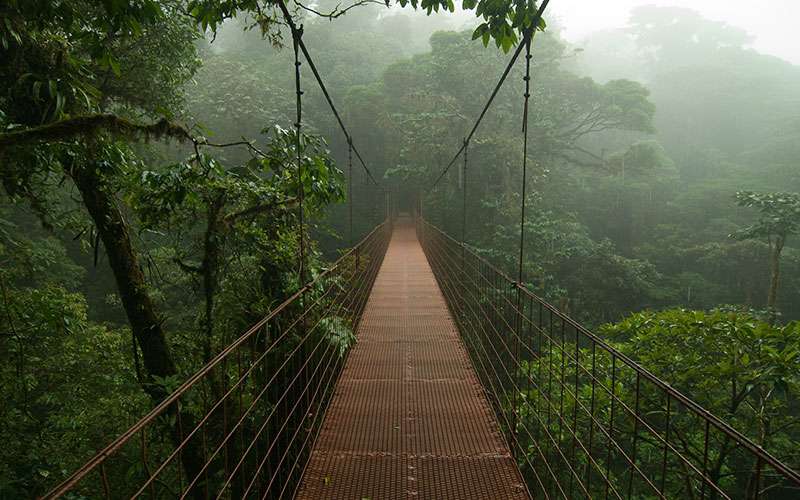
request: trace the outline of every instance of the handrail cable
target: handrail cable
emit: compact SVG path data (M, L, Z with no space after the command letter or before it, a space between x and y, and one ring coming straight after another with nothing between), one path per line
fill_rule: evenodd
M517 47L505 68L500 78L467 137L465 142L461 146L448 164L438 176L431 187L436 187L462 153L472 138L489 109L511 70L514 66L525 45L524 41L517 46ZM538 10L529 29L531 39L539 24L543 14L548 5L551 0L544 0Z

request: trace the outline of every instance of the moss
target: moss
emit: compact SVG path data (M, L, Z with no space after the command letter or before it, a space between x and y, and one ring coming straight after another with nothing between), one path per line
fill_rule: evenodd
M193 141L191 134L182 126L174 123L164 118L152 124L138 124L121 117L110 114L94 114L65 119L44 125L23 130L0 134L0 153L6 148L45 142L72 140L78 137L88 137L104 133L127 138L145 140L170 138L180 141Z

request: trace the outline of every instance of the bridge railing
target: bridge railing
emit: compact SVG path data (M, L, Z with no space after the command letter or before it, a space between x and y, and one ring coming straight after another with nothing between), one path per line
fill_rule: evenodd
M348 350L387 247L392 225L387 219L313 281L282 303L199 370L125 433L112 442L49 494L46 498L74 498L291 498L298 486Z
M754 498L787 499L800 497L800 474L594 334L584 328L424 219L417 219L418 236L459 329L474 366L531 493L537 498Z

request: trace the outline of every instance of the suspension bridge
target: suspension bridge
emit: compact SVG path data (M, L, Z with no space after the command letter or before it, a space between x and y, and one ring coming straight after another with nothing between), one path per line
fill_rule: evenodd
M353 235L353 155L384 200L381 222L312 281L306 278L302 182L298 182L301 288L215 356L138 421L55 487L45 498L406 499L623 498L791 499L800 496L800 474L711 413L530 291L523 276L528 103L530 97L532 28L527 30L477 120L453 158L432 184L437 186L461 157L466 178L469 143L521 53L525 54L522 185L518 275L513 279L474 252L464 240L467 218L463 217L460 239L447 234L424 218L419 201L413 213L398 215L389 193L379 185L356 147L284 3L279 3L294 41L298 142L302 124L301 54L310 67L348 143L350 241ZM549 1L544 0L531 25L536 27ZM298 143L297 174L302 167Z

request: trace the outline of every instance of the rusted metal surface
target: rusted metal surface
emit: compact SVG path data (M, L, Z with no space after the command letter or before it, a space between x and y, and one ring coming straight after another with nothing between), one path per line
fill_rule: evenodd
M399 221L359 326L357 346L350 353L301 484L298 499L395 499L402 498L439 499L528 498L528 494L484 394L411 224Z

